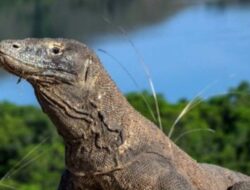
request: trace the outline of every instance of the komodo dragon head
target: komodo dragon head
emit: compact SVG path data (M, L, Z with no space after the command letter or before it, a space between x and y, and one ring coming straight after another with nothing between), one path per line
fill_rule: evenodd
M47 38L41 39L35 39L29 38L22 40L5 40L0 43L0 61L3 67L10 72L30 82L34 88L38 100L45 113L47 113L55 124L60 134L67 139L75 139L89 136L88 129L83 129L83 126L91 125L99 119L103 119L105 113L100 111L105 106L109 107L113 97L116 98L120 94L95 55L87 46L74 40L64 39L51 39ZM110 114L112 110L108 109L107 110ZM119 106L120 99L116 104ZM83 119L85 124L82 123ZM112 116L115 118L115 114Z
M10 72L22 78L26 79L30 82L35 86L39 84L46 83L54 84L63 83L71 84L77 81L81 82L82 81L87 80L89 64L91 64L93 60L93 55L88 48L84 45L78 42L73 40L59 39L36 39L28 38L30 39L18 40L8 40L2 41L0 45L1 61L4 67Z

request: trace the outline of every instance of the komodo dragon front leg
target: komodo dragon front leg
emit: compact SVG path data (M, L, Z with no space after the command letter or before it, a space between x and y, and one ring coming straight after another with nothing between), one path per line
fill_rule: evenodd
M64 140L66 149L66 171L61 179L59 190L82 190L87 189L100 190L193 190L226 190L230 188L234 190L248 190L249 183L244 181L250 181L249 176L238 177L231 172L225 172L221 169L211 169L211 167L202 167L194 160L173 143L158 127L137 112L127 101L103 67L96 55L85 45L74 40L64 39L29 39L21 40L5 40L0 43L0 63L8 71L30 82L34 89L37 98L43 110L49 117Z

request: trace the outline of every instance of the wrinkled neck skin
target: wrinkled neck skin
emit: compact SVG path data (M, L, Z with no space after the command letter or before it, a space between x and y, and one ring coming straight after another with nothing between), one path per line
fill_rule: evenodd
M115 169L116 165L114 159L117 149L123 142L123 134L122 125L124 117L127 113L126 110L131 110L126 100L118 90L112 81L103 69L97 69L104 72L95 73L86 80L69 84L64 83L52 85L33 84L38 100L44 112L48 115L55 125L59 134L63 137L66 147L66 167L73 173L79 175L84 175L87 173L103 171L105 167L112 165Z

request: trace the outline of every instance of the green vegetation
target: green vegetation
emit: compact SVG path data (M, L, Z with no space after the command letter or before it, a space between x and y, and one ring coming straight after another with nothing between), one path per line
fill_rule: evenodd
M228 94L218 96L205 100L186 114L177 125L171 140L179 140L175 143L179 146L194 158L200 162L213 163L235 170L250 174L250 103L250 84L246 82L242 82L237 88L233 88L229 90ZM164 100L163 96L158 96L164 133L168 134L170 128L180 113L188 103L186 100L182 100L175 104L171 104ZM132 93L127 96L131 104L145 116L152 120L150 113L146 108L140 94ZM153 97L146 92L143 95L149 99L149 104L154 108ZM212 129L215 133L208 132L207 129Z
M12 186L16 189L21 190L33 190L56 189L55 187L60 179L60 174L62 171L64 163L64 148L62 142L58 137L54 128L47 118L38 108L30 107L18 107L9 103L1 103L0 106L0 176L5 178L0 182L0 189L12 189L7 187L7 185ZM6 174L10 174L9 178Z
M37 108L28 106L24 107L18 107L9 103L0 103L0 179L5 176L0 183L0 189L8 189L31 190L56 189L64 164L64 150L61 139L58 136L54 128L45 115ZM250 97L250 84L246 82L242 82L238 87L230 89L228 94L218 96L205 100L190 111L183 117L177 125L173 134L172 139L177 140L177 144L189 154L200 162L204 162L217 164L249 174L250 174L250 137ZM164 132L168 133L172 125L182 110L189 102L183 99L174 105L166 101L163 96L159 95L158 96ZM139 93L131 93L126 96L132 105L145 116L153 120L153 118ZM153 98L148 92L143 92L143 94L152 108L155 108ZM211 128L214 132L213 134L205 130Z

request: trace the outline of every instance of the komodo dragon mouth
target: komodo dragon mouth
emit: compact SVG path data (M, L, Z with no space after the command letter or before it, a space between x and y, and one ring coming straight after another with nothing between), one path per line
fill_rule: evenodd
M22 78L28 78L29 75L35 75L40 72L39 71L39 70L33 66L25 63L17 59L6 54L1 51L0 52L0 67L4 67L6 70L15 75ZM24 66L25 64L25 68Z

